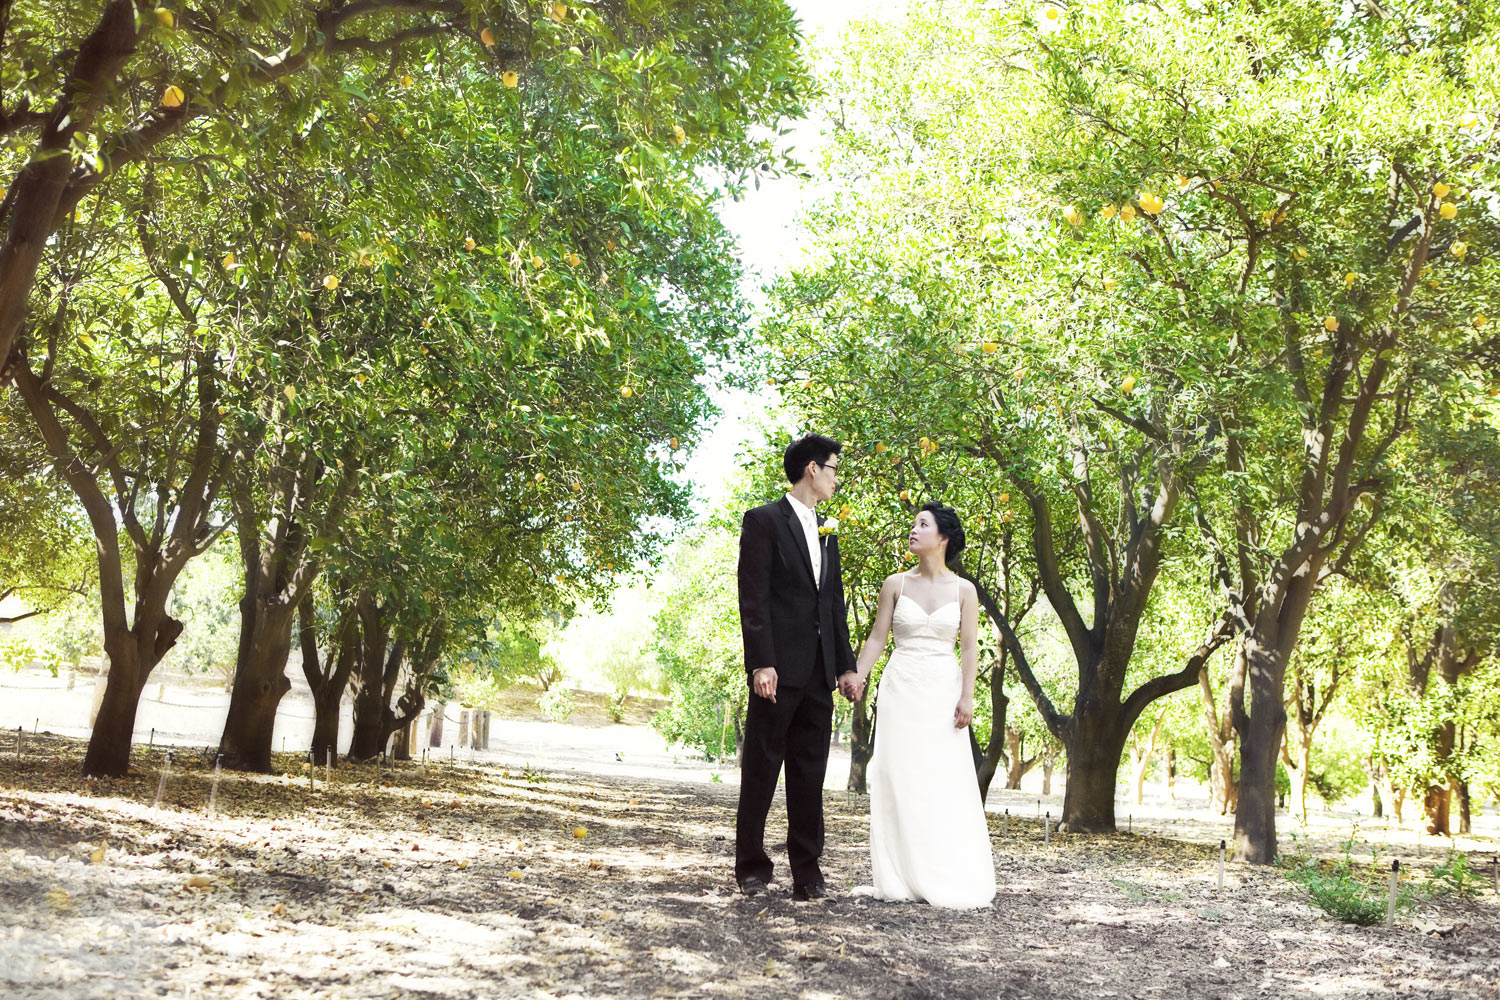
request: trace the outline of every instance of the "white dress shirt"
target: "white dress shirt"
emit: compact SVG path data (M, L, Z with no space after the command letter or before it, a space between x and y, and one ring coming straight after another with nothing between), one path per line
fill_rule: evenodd
M786 495L802 525L806 538L811 561L814 582L816 587L820 582L822 555L816 514L814 510L806 506L791 494Z

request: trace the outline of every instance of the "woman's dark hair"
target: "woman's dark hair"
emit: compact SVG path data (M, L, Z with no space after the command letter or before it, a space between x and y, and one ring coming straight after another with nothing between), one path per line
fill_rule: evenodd
M784 456L784 471L789 481L794 484L798 482L804 477L808 463L814 461L824 465L832 455L840 453L842 446L840 442L824 436L810 433L796 440L789 445Z
M948 540L945 558L951 563L965 547L966 543L964 530L956 511L936 501L928 501L919 510L932 513L939 535Z

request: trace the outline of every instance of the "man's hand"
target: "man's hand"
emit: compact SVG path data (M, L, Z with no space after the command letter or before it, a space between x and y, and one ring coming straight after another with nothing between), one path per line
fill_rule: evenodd
M856 672L846 672L839 677L839 689L850 702L856 702L862 697L864 686L863 681Z
M753 672L752 683L753 689L756 694L775 703L778 680L778 674L774 667L758 668Z

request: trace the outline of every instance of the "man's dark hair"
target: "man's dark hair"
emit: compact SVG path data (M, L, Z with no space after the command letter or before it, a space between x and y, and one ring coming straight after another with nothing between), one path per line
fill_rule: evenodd
M841 452L842 446L840 442L819 434L808 434L790 443L784 455L784 471L789 481L794 484L800 481L805 475L807 464L813 460L823 465L834 455Z
M948 541L945 558L949 562L953 561L966 546L965 533L956 511L936 501L929 501L922 506L920 510L932 513L940 536L945 537Z

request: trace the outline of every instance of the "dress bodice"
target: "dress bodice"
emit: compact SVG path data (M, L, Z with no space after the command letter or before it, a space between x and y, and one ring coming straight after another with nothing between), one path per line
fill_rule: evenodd
M956 583L953 599L937 607L929 614L912 598L902 593L898 596L893 612L892 626L896 651L908 655L913 654L936 653L951 658L960 625L960 609Z

